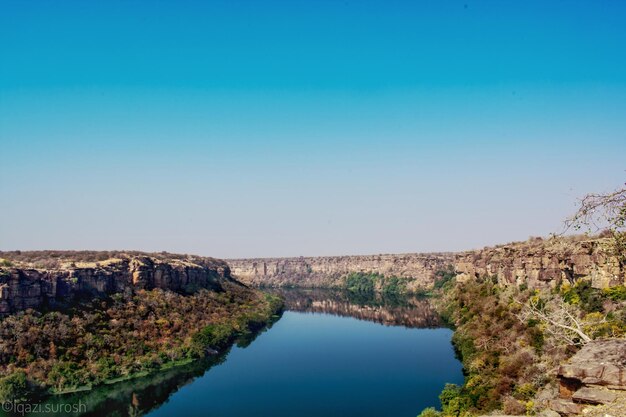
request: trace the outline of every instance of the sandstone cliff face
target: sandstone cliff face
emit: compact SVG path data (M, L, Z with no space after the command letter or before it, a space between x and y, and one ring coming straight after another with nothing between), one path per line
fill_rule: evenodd
M231 268L233 275L243 282L258 286L287 287L326 288L342 287L343 283L343 277L352 272L375 272L384 275L391 275L414 278L411 285L415 288L432 286L435 272L453 263L455 257L451 254L444 253L440 254L417 254L317 257L247 259L227 260Z
M89 266L67 266L57 269L42 269L19 265L0 268L0 314L6 314L30 308L51 307L67 304L79 297L87 298L118 293L131 293L136 290L157 288L183 292L192 292L200 288L221 290L221 283L225 280L231 280L230 269L225 262L209 258L196 258L192 260L175 259L164 261L148 256L130 256L126 258L109 260Z
M528 242L515 243L457 254L455 261L455 267L458 273L457 279L464 280L480 277L496 277L501 284L520 284L526 282L530 287L537 288L554 286L559 282L573 282L579 279L590 279L593 287L600 288L623 284L625 280L625 272L618 259L613 253L611 240L607 238L579 240L573 239L548 240L538 239Z
M590 405L611 404L624 397L620 392L626 390L626 339L607 339L605 340L595 340L587 344L566 363L561 365L558 370L559 388L559 397L550 401L550 408L564 415L593 414L583 410L583 406ZM624 411L622 406L626 401L617 401L615 409ZM601 413L597 415L623 415L622 413L618 414Z
M433 286L436 271L452 264L457 271L459 280L492 277L496 277L500 283L508 285L526 283L533 288L550 287L560 282L590 279L594 287L603 288L625 283L625 271L612 251L610 239L583 239L579 237L552 240L535 239L530 241L510 244L459 253L410 254L392 255L249 259L228 260L234 275L239 279L251 285L277 287L331 288L343 286L343 277L352 272L376 272L380 274L414 278L408 289L429 288Z

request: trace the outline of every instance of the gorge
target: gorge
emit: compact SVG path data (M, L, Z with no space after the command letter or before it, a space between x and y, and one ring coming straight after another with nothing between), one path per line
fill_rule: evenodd
M281 381L311 372L315 392L324 393L334 409L343 408L341 399L326 391L325 382L350 363L343 378L359 375L351 384L366 392L393 370L393 381L408 385L382 385L377 390L393 388L387 395L403 394L397 398L398 415L414 415L424 407L438 407L437 393L443 390L441 401L445 413L500 409L518 413L525 407L535 411L548 407L560 410L583 410L576 401L598 395L586 379L559 397L559 385L569 387L568 378L555 371L572 353L533 325L519 322L520 306L533 297L544 297L547 303L568 299L575 312L598 338L621 336L624 331L623 302L624 268L608 238L574 236L557 239L536 239L459 253L446 253L225 260L188 255L132 252L0 252L0 335L17 335L18 342L0 341L0 358L8 377L0 378L0 394L19 383L18 376L52 393L71 393L67 396L51 396L47 401L56 405L83 399L91 404L90 414L98 415L100 409L118 409L122 416L129 410L156 415L213 406L229 415L246 415L255 410L238 406L235 393L219 386L221 380L237 386L226 374L235 373L248 380L261 394L256 400L270 411L278 401L265 391L267 383L244 370L246 366L269 374L275 390L292 390ZM412 404L406 386L417 388L421 370L438 373L423 363L408 374L403 368L412 361L411 344L420 342L447 353L437 359L447 366L433 392L420 388L425 394ZM390 292L347 287L345 282L354 274L381 280L396 276L404 284ZM279 298L287 313L262 340L271 340L270 347L242 351L256 338L258 330L278 319ZM284 415L295 413L302 401L310 401L304 392L294 392L299 401L285 404ZM451 338L466 371L465 385L452 351ZM279 373L269 363L280 369L289 355L304 355ZM209 404L204 402L207 388L222 392ZM339 384L334 389L347 397L358 394ZM365 415L356 399L347 413ZM399 330L383 331L379 326L420 331L407 335ZM312 406L310 416L331 410ZM535 364L522 372L516 368L525 361ZM326 354L316 358L311 350L315 346ZM441 283L442 272L455 279ZM600 312L608 313L604 322L596 320ZM411 293L435 295L431 298L415 297ZM361 322L371 323L360 334ZM330 375L316 372L332 367ZM132 377L137 382L117 384ZM622 378L612 388L622 389ZM368 406L381 411L379 402ZM444 387L444 381L460 384ZM371 373L363 373L364 362ZM87 389L87 394L73 393Z
M345 276L353 272L376 273L387 276L391 275L410 279L408 290L429 289L433 287L436 272L450 265L457 273L457 279L461 281L482 277L496 277L499 283L506 285L525 283L533 288L544 288L553 286L560 282L573 282L582 278L590 279L594 287L601 288L624 284L626 271L612 250L611 238L589 238L581 236L551 239L532 238L525 242L519 242L458 253L389 254L358 256L234 259L227 260L233 275L243 282L257 286L280 287L341 288Z

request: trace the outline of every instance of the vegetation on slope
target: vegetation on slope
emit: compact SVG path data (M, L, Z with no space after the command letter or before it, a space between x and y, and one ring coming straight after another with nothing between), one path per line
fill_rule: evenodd
M559 309L567 309L579 325L583 334L590 338L622 337L626 332L626 288L618 287L602 290L592 288L587 281L580 281L573 285L563 285L551 290L540 291L528 289L525 285L504 287L497 284L495 279L486 279L459 283L452 280L442 286L443 290L438 302L445 319L455 327L453 343L458 354L463 363L466 378L463 386L448 384L440 395L442 412L432 409L424 410L421 417L451 416L455 417L470 416L495 410L501 410L508 414L520 414L533 413L539 405L537 401L537 394L543 390L547 390L554 381L556 366L575 352L577 347L586 342L578 334L551 324L543 317L558 318Z
M381 274L372 272L368 273L358 272L354 272L347 275L344 279L344 288L351 292L367 294L380 293L384 295L400 295L408 293L407 284L413 279L404 277L390 276L385 276Z
M133 295L118 294L106 299L98 299L83 303L65 311L40 312L30 310L0 319L0 391L0 401L22 399L34 394L55 393L80 389L141 375L189 361L223 349L238 335L245 335L269 322L282 309L282 302L278 297L261 293L234 283L224 283L224 292L201 290L191 296L163 290L139 291Z

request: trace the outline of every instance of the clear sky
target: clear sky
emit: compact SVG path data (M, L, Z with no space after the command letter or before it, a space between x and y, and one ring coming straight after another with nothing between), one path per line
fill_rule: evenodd
M626 181L626 1L444 1L298 1L48 1L0 0L0 249L129 249L182 252L221 257L286 256L462 250L559 231L562 220L574 210L576 198L588 192L612 190Z

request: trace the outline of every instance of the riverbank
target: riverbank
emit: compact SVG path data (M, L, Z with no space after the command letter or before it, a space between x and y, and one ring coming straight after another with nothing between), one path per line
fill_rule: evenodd
M192 294L182 294L162 289L140 290L131 295L116 294L112 297L83 301L66 310L42 312L30 310L0 319L0 364L4 376L0 380L0 401L23 400L33 396L40 397L53 394L69 393L136 378L188 363L225 349L238 337L244 337L275 319L282 309L282 302L278 297L248 288L235 282L224 282L220 292L202 289Z
M494 279L478 279L462 282L451 281L443 287L438 297L434 301L443 318L454 327L452 342L464 366L465 380L463 385L448 385L440 395L442 412L433 409L425 410L421 417L473 416L490 412L499 412L509 415L531 415L552 407L552 401L560 396L558 372L559 365L571 358L586 341L583 336L590 340L612 338L623 341L626 334L626 288L614 287L603 290L593 288L588 281L579 281L573 286L564 284L552 290L535 290L524 286L502 286ZM567 318L568 314L579 324L582 335L550 322ZM564 310L563 316L558 316L559 308Z

